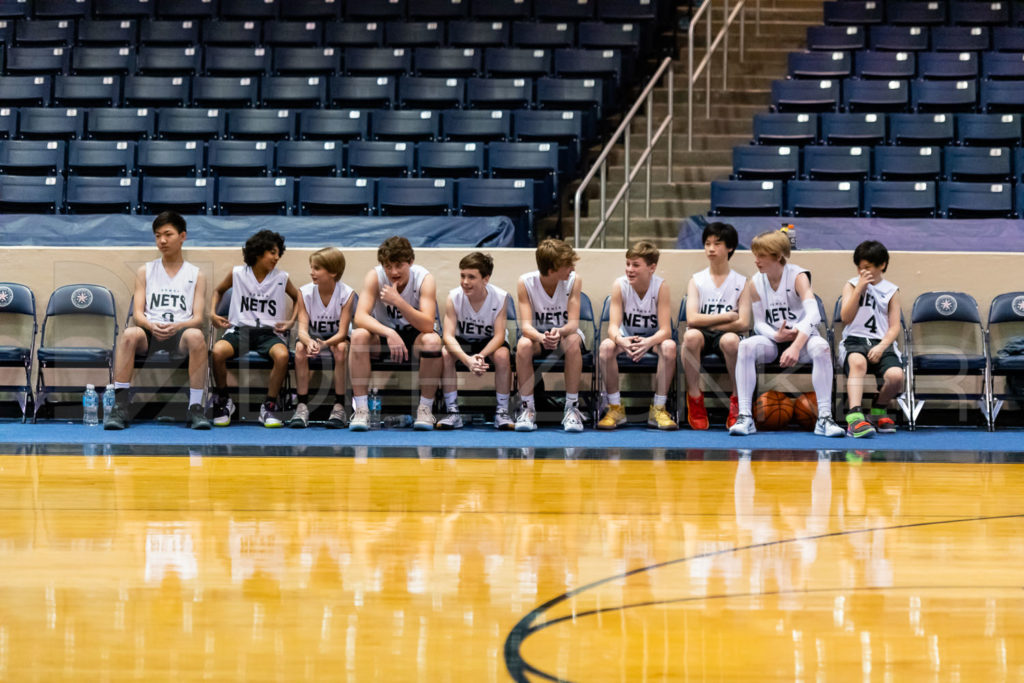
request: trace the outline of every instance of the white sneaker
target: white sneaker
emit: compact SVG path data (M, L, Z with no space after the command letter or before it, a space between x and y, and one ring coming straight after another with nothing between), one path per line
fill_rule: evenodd
M817 419L814 431L815 435L830 437L842 437L846 435L846 430L841 427L835 422L831 416L822 416Z
M327 429L340 429L345 427L346 417L346 413L344 407L339 403L334 403L326 425Z
M741 413L731 428L729 428L729 434L735 436L744 436L756 433L756 426L751 415L747 415Z
M515 424L515 431L520 432L528 432L536 430L536 415L534 409L524 407Z
M277 428L281 427L285 424L276 414L278 409L276 402L265 402L261 404L259 421L265 428Z
M368 408L362 408L356 407L349 423L349 430L356 432L364 432L369 430L369 412Z
M582 415L576 406L574 405L566 409L564 413L562 423L564 431L572 433L577 433L582 432L584 428Z
M499 409L495 411L494 422L495 429L502 430L514 430L515 424L506 410Z
M235 411L235 407L231 398L218 398L214 404L213 411L213 426L222 427L230 425L232 416Z
M429 405L419 404L417 409L416 416L413 426L414 430L425 431L433 430L435 426L435 420Z
M296 407L295 413L287 425L292 428L305 428L308 426L309 416L308 406L304 403L299 403Z
M436 428L440 430L445 430L460 429L464 426L461 414L457 411L452 412L448 412L445 417L437 421Z

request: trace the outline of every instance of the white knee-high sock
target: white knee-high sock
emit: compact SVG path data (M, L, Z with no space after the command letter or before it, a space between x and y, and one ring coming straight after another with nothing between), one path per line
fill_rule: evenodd
M735 373L735 381L739 412L750 416L754 389L756 385L757 373L757 364L768 362L774 359L777 354L777 346L775 342L763 336L755 335L741 341L738 351Z
M819 337L812 337L807 344L808 351L812 361L812 383L817 399L819 417L831 416L833 368L830 350L827 343Z

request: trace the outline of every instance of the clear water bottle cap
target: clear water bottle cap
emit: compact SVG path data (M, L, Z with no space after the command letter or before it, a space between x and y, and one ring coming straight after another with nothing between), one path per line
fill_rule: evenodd
M92 384L87 384L86 386L86 390L95 390L95 386Z

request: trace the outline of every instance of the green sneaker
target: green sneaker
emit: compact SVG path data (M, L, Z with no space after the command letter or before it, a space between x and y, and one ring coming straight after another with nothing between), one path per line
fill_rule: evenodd
M846 415L847 427L847 435L852 436L857 438L870 437L874 436L876 430L865 418L863 412L853 412Z

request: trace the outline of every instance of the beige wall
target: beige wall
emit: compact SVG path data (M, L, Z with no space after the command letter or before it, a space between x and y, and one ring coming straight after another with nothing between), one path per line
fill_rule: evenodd
M50 292L57 286L78 283L102 284L115 293L122 320L131 292L134 273L139 265L159 255L154 248L74 248L0 247L0 280L20 282L33 288L41 315ZM1001 292L1024 289L1024 255L1004 253L916 252L897 252L893 254L888 276L902 288L904 310L908 315L914 297L924 291L939 289L959 289L977 297L984 317L991 297ZM844 281L855 274L850 252L802 251L794 254L793 261L812 270L814 288L829 308L840 293ZM624 267L622 250L587 250L577 266L587 292L597 308ZM671 285L674 309L685 291L689 275L707 265L702 251L665 250L658 271ZM458 282L458 261L469 249L420 249L417 261L435 274L440 298ZM519 274L536 268L532 251L511 249L490 250L497 264L492 282L511 291ZM186 249L186 258L197 264L214 283L224 277L232 266L242 262L239 248ZM347 265L344 281L358 289L364 273L375 264L375 249L346 249ZM279 266L290 272L296 287L309 282L307 258L312 249L288 248ZM734 267L748 276L754 270L750 252L738 252L733 259Z

